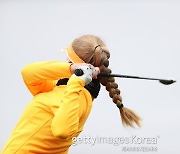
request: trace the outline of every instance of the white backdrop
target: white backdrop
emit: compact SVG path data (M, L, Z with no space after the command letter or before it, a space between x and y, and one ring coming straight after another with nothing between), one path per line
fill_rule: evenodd
M70 154L91 154L95 153L114 154L125 153L124 149L138 147L155 149L157 154L167 154L171 153L176 154L180 151L179 141L180 133L180 114L179 109L180 97L178 93L180 92L180 33L180 1L170 0L133 0L88 0L84 1L62 0L0 0L0 91L0 149L3 147L8 137L15 126L23 110L32 97L26 88L22 80L20 72L23 66L34 61L57 60L64 60L66 55L60 52L61 48L65 47L76 37L83 34L92 34L100 36L106 43L111 52L110 65L114 73L128 74L148 77L173 78L177 80L177 83L167 86L161 84L156 81L151 81L127 79L116 79L122 92L124 105L135 110L139 114L143 117L143 127L139 129L124 128L121 123L118 109L114 105L103 86L98 98L94 102L93 108L85 126L84 130L81 134L79 139L84 139L82 144L79 140L78 145L70 147ZM139 138L144 138L155 139L157 143L151 144L146 142L132 143L118 142L118 138L124 139L134 137ZM105 138L104 143L97 140L101 138ZM131 153L144 153L143 151L137 152L132 150ZM148 150L146 153L155 153ZM92 142L95 137L97 142ZM115 142L120 144L114 146ZM111 143L110 138L114 140Z

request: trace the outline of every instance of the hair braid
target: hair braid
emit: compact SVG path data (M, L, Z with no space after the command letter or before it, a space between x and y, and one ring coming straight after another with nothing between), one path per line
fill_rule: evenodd
M113 77L101 77L100 80L102 85L106 87L106 89L109 93L109 95L112 99L113 101L119 109L123 125L128 126L134 127L134 123L135 124L139 127L141 127L141 125L140 121L141 119L136 113L129 109L125 107L124 106L122 103L122 98L120 94L121 94L120 90L118 89L118 85L115 81L115 78ZM100 71L103 72L107 72L111 73L112 72L111 69L108 68L109 64L109 62L108 57L107 59L104 59L103 63L102 61L102 66L100 66ZM103 47L102 50L104 50Z

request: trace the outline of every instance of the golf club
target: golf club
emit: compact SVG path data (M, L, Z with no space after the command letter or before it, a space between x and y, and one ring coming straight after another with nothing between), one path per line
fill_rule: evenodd
M152 80L158 80L161 84L168 85L172 84L177 81L170 79L171 80L162 79L154 78L142 77L127 75L114 74L107 72L101 72L101 73L97 75L100 77L115 77L126 78L137 79ZM80 69L76 69L74 73L78 76L79 76L83 75L83 71Z

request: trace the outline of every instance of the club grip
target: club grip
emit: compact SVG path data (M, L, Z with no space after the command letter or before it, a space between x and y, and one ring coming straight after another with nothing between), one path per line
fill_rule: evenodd
M76 69L74 72L75 75L78 76L82 76L84 73L82 69Z

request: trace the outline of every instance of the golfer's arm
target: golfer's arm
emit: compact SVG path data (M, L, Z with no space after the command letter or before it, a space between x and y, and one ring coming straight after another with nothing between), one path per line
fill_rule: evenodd
M72 77L68 82L67 87L61 101L59 109L56 112L54 117L52 121L51 128L54 136L59 137L64 139L68 139L74 136L78 131L79 124L79 120L82 115L81 115L80 111L82 107L80 104L80 100L81 101L84 99L81 97L85 97L82 91L83 90L84 82L85 81L83 81L77 77Z
M30 92L34 95L39 94L37 93L45 92L49 91L53 89L55 85L57 80L61 78L69 78L71 75L70 68L70 64L68 63L57 61L52 61L48 62L38 62L26 65L22 70L22 76L25 83Z

